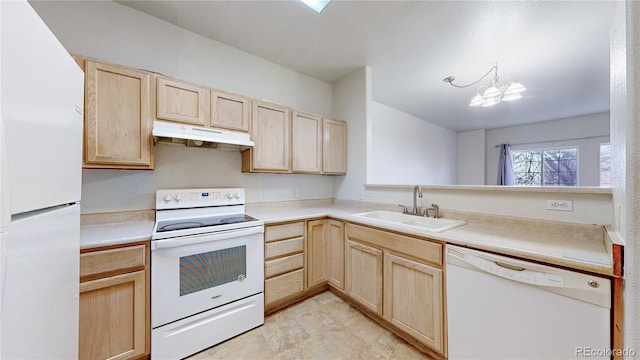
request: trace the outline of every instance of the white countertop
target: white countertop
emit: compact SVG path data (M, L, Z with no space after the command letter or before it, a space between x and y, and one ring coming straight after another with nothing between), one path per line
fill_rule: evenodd
M81 226L80 239L80 248L82 249L122 244L141 241L147 241L151 239L151 235L154 225L154 221L141 221L95 225L87 225Z
M518 229L511 227L494 226L470 222L462 226L439 233L435 233L413 227L384 223L354 215L377 209L358 208L336 205L324 207L309 207L276 209L272 208L260 208L248 210L250 215L263 220L267 224L313 218L331 217L352 222L437 240L452 244L533 260L606 275L613 276L613 266L611 257L604 243L604 239L592 240L573 238L569 234L561 235L535 232L525 228Z
M439 233L435 233L417 228L385 223L354 215L378 209L365 206L356 206L349 204L337 204L322 206L300 206L292 207L285 204L247 204L247 214L264 221L266 225L275 223L326 217L330 217L445 242L498 253L606 275L613 275L612 259L603 239L594 238L586 239L574 236L570 229L564 234L545 233L507 223L503 226L489 225L471 222L459 227ZM81 248L88 248L121 244L125 243L150 240L154 222L148 220L101 225L87 225L81 227Z

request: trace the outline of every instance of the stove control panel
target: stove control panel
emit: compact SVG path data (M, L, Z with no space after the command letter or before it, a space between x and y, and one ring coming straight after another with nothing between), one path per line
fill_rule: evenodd
M245 202L245 193L243 188L218 188L204 189L171 189L157 190L156 195L156 209L176 209L198 207L222 206L229 205L243 205Z

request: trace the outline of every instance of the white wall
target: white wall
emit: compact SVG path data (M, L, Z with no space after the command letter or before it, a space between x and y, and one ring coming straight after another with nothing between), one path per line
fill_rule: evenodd
M580 186L599 186L599 144L609 142L609 112L555 120L532 124L486 130L486 185L497 185L497 179L499 156L499 149L495 146L504 143L512 144L511 149L518 150L537 149L570 146L578 146L578 180ZM586 138L581 140L564 140L577 138Z
M124 209L154 209L155 188L163 188L240 187L246 188L247 202L274 201L291 199L291 189L296 187L298 199L317 199L333 197L333 186L327 186L326 181L332 181L331 177L303 175L269 174L255 174L241 173L239 166L241 153L202 148L188 148L184 146L161 143L155 146L156 166L155 171L135 170L83 170L82 209L83 213L90 213Z
M355 71L333 84L333 107L335 117L346 121L348 125L347 138L347 176L335 178L335 198L357 200L364 196L363 192L366 181L367 165L367 141L369 130L367 123L368 101L370 97L371 68L364 67Z
M456 133L452 131L383 104L371 100L368 120L371 125L371 137L367 139L371 150L371 155L367 164L367 183L372 184L452 184L457 182L457 142Z
M149 70L211 87L271 101L301 110L329 116L333 115L332 85L288 69L219 42L211 40L111 1L46 1L30 3L62 43L70 52L128 66ZM239 153L224 153L217 150L168 148L156 147L156 171L104 170L83 170L82 212L146 209L154 208L153 197L156 187L223 186L245 186L250 201L291 199L291 187L296 187L300 198L330 197L333 193L334 178L309 175L278 175L240 174L241 162Z
M613 191L613 202L616 218L614 225L625 242L624 261L624 275L625 279L624 292L624 347L635 351L636 355L640 352L640 283L640 153L640 109L637 104L640 100L640 61L638 57L640 53L640 4L632 1L617 3L617 9L611 41L611 122L612 162L611 182Z
M486 130L482 129L457 133L457 164L458 174L457 185L485 185L486 159L486 152L481 150L486 147Z
M547 191L543 192L532 190L528 192L526 188L508 189L498 189L486 187L481 189L476 186L469 187L455 186L436 186L422 185L423 198L417 199L420 207L430 206L433 202L443 209L536 219L568 222L573 223L608 225L612 222L611 194L568 193ZM374 197L367 199L373 202L408 205L412 207L413 195L413 186L378 186L372 185L367 187L367 191L374 191ZM546 200L573 200L574 210L569 212L546 210Z

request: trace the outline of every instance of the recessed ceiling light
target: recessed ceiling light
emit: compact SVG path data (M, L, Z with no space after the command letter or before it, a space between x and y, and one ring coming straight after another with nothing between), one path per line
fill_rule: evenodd
M330 2L332 0L299 0L303 3L311 8L318 13L321 13L324 9Z

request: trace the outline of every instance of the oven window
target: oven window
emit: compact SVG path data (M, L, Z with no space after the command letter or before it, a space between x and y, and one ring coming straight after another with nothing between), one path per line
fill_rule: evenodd
M238 280L246 276L246 246L241 246L230 248L209 252L180 257L180 296L185 295L203 290Z

